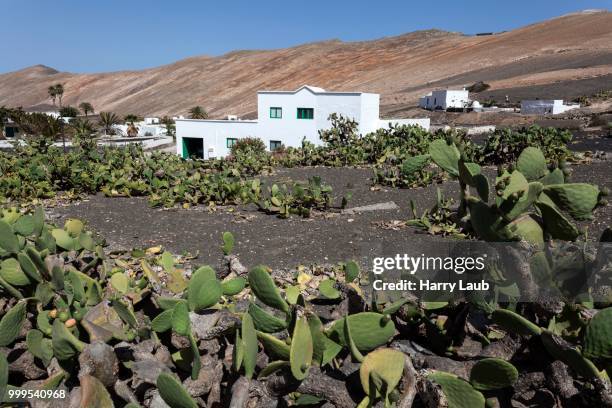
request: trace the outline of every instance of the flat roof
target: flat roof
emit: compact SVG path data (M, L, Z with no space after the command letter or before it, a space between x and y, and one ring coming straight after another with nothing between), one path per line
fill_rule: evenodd
M340 91L327 91L322 88L308 85L304 85L299 88L293 91L277 90L263 90L256 92L259 94L295 94L304 89L308 90L314 94L333 95L352 95L371 94L375 93L358 92L352 91L353 92L347 91L346 92Z

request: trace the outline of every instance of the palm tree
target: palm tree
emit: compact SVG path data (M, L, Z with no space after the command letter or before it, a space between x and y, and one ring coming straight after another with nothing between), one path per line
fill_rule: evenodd
M47 91L53 102L54 107L55 106L56 98L59 98L59 105L61 108L62 104L62 100L64 92L64 88L62 84L58 83L48 87Z
M62 107L62 100L64 92L64 88L63 85L58 83L58 84L55 85L56 92L59 99L59 106Z
M50 85L47 90L49 95L52 100L54 107L56 103L57 93L55 86L56 85Z
M192 119L207 119L208 117L208 113L200 106L196 106L192 107L189 111L190 117Z
M70 126L73 136L83 138L87 137L91 137L95 132L95 127L93 123L86 119L78 118L71 122Z
M117 125L121 122L119 116L112 112L100 112L100 117L99 124L105 135L112 135L116 133L115 125Z
M77 118L70 124L70 128L73 138L74 144L82 149L87 152L92 151L96 146L96 140L94 136L95 132L95 125L86 119Z
M83 103L79 104L79 108L87 117L89 112L94 113L94 109L92 104L88 102L81 102Z
M125 116L124 117L124 121L132 124L135 122L139 120L139 118L137 115L133 114L129 114Z

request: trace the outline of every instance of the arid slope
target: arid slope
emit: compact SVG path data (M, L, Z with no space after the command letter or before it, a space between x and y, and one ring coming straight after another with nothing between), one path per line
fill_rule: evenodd
M333 90L357 90L381 93L383 112L399 111L416 103L418 96L434 88L469 85L480 79L492 85L491 91L512 93L513 87L543 86L543 94L560 84L589 83L589 87L571 86L566 98L589 93L596 89L612 89L612 13L603 11L571 14L511 31L487 36L468 36L436 30L421 31L372 41L347 43L339 41L328 41L269 51L239 51L216 57L195 57L152 69L93 74L80 74L60 72L42 65L0 75L0 105L26 107L50 101L46 90L51 83L63 83L65 88L64 105L76 105L83 101L92 102L97 111L104 110L152 115L184 114L190 106L203 105L215 118L232 113L252 118L256 108L256 91L263 89L294 89L303 84L311 84Z

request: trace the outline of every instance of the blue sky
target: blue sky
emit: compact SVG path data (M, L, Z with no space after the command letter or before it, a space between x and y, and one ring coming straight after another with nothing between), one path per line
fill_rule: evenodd
M507 30L556 16L584 9L612 9L612 0L515 0L509 1L487 0L390 1L300 0L209 1L201 0L0 0L0 72L7 72L38 64L44 64L63 71L80 72L99 72L152 67L199 55L219 55L236 49L262 49L281 48L308 42L330 39L349 41L374 39L422 29L435 28L472 34L482 32Z

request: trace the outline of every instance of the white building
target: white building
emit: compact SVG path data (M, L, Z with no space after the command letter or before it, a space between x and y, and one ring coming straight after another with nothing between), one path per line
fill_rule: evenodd
M134 125L138 130L137 137L148 137L153 136L157 137L166 135L166 129L164 125L158 124L151 124L144 120L145 121L135 122ZM123 137L127 135L128 125L126 124L114 125L118 135Z
M328 116L334 112L359 122L359 133L366 134L391 124L418 125L429 130L429 119L379 119L379 95L373 93L351 92L328 92L321 88L310 86L304 86L294 91L258 91L258 120L212 120L180 119L176 120L177 154L187 157L211 158L227 156L233 144L239 139L247 137L254 137L262 139L271 152L282 145L289 147L300 147L303 139L318 145L322 144L317 131L331 127Z
M580 104L564 104L564 100L522 100L521 103L521 113L526 114L558 114L563 113L572 109L580 108Z
M159 124L160 123L160 119L156 117L145 117L143 122L147 125Z
M463 109L469 107L470 103L469 98L469 91L464 89L462 90L437 90L433 91L429 94L424 96L419 99L419 106L424 109L433 110Z

